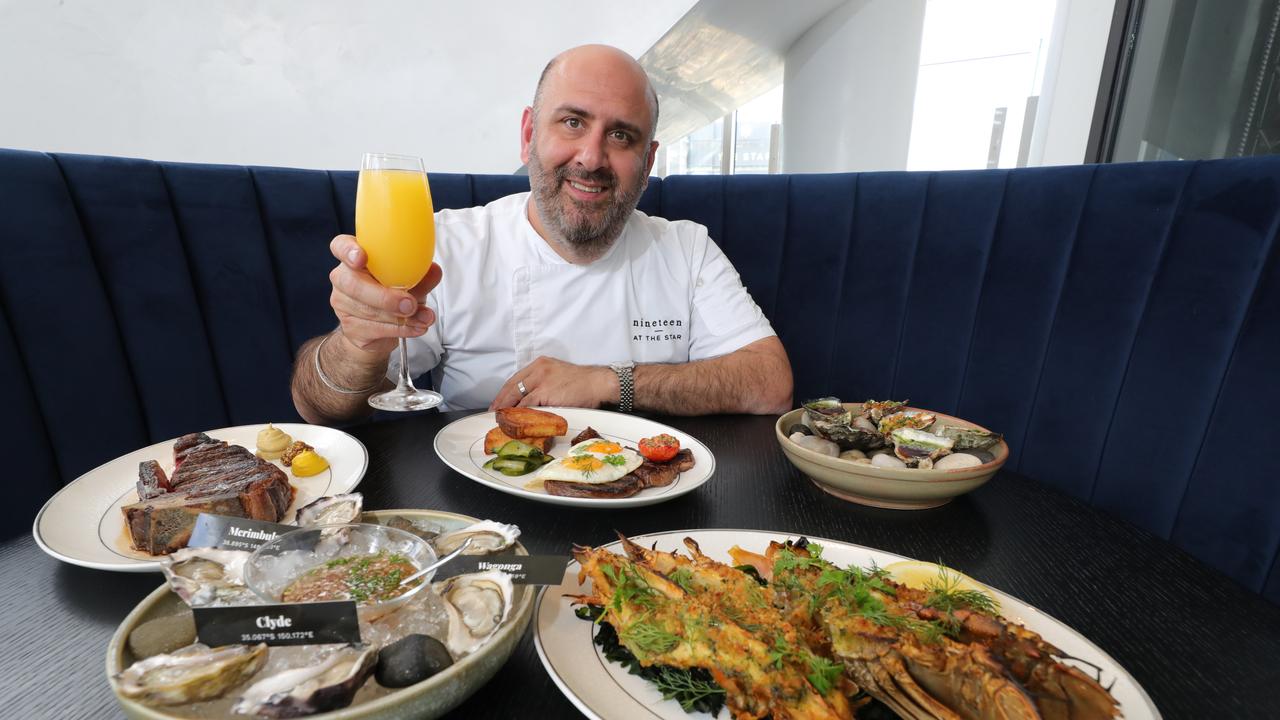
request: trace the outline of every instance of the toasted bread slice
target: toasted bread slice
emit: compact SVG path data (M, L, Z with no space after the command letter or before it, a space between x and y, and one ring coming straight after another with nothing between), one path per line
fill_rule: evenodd
M501 428L495 426L485 436L484 450L485 454L495 454L504 444L513 439L518 440L537 448L544 453L548 452L554 441L554 437L523 437L513 438L504 433Z
M568 429L566 419L556 414L531 408L515 407L498 409L496 415L499 428L507 435L513 438L548 437L566 435Z

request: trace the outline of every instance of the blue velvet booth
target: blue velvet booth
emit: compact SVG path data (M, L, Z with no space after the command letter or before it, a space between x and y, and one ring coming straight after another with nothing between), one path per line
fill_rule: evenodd
M1086 500L1177 544L1242 584L1280 603L1280 263L1280 157L1239 160L959 172L666 178L653 180L640 205L646 213L703 222L734 263L791 354L798 398L832 394L845 398L896 397L1005 431L1013 451L1008 468ZM230 425L297 419L287 386L296 348L335 324L328 303L329 239L352 229L355 173L170 163L0 150L0 421L6 452L6 533L24 533L42 503L62 484L126 451L187 432ZM522 176L436 175L430 178L437 208L470 206L528 188Z

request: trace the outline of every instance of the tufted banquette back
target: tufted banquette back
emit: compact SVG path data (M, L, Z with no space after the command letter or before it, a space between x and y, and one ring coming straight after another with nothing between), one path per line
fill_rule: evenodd
M1006 433L1013 453L1007 467L1075 495L1174 542L1247 586L1280 603L1280 251L1280 158L958 172L654 178L640 204L643 212L706 224L791 353L798 399L829 394L852 400L891 397L970 419ZM296 420L287 384L296 348L335 323L328 305L329 239L352 226L356 173L182 164L0 150L0 418L9 470L6 534L24 533L41 504L61 485L116 455L187 432L247 423ZM524 177L432 174L436 208L466 207L528 188Z

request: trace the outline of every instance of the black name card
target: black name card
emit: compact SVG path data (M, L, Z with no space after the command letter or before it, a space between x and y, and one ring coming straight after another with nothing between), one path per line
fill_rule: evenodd
M192 608L199 641L212 647L233 644L249 644L266 643L273 646L333 643L359 643L361 639L355 603L351 601L222 607Z
M240 550L251 551L285 533L299 529L293 526L251 519L200 513L197 518L187 547L210 547L227 550Z
M552 555L506 555L484 556L463 555L456 558L439 570L434 580L438 580L457 575L495 570L503 571L509 574L516 585L558 585L562 582L569 560L568 556Z

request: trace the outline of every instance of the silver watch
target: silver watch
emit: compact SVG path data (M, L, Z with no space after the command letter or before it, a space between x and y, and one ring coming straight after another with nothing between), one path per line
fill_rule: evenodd
M617 375L619 386L619 400L617 408L619 412L629 413L633 411L634 395L634 363L630 361L619 363L614 363L609 366Z

